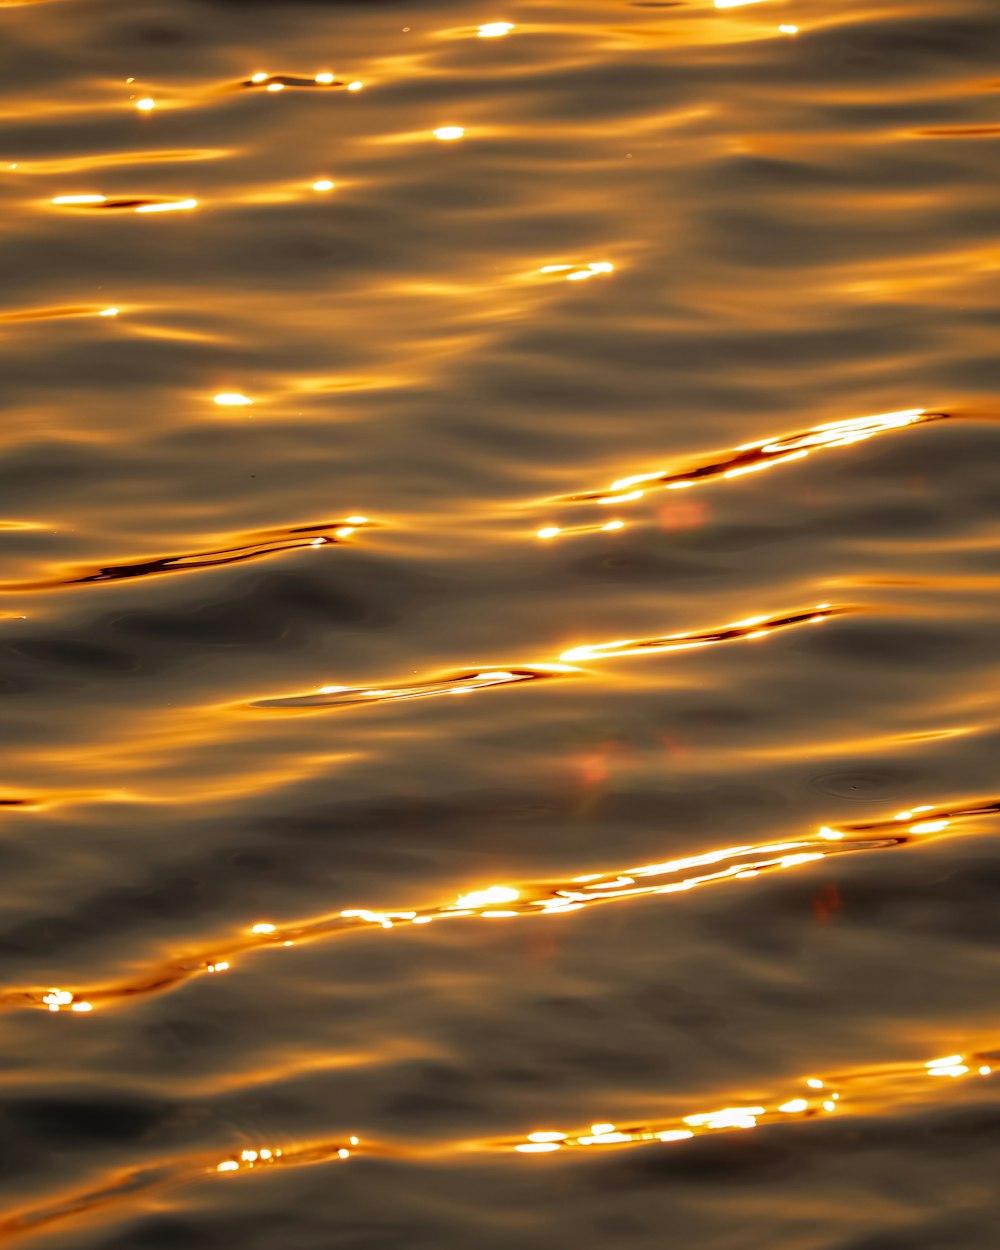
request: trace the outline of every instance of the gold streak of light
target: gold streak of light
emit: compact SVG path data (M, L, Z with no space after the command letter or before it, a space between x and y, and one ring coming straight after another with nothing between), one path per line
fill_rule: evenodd
M495 885L461 895L454 902L400 910L351 908L311 919L290 922L256 921L240 934L214 941L210 947L149 966L121 981L82 989L11 989L0 993L0 1008L38 1007L56 1014L83 1001L96 1009L173 989L240 956L267 947L299 945L370 928L387 930L449 919L484 919L553 916L623 900L681 893L708 886L754 879L769 872L793 870L841 854L888 850L927 840L935 834L917 834L892 818L841 825L842 838L829 842L822 831L791 841L735 845L661 862L549 882ZM1000 800L987 800L937 810L937 833L962 821L1000 814ZM932 1062L937 1074L958 1075L959 1055Z
M502 21L482 24L477 31L477 36L481 38L496 38L505 36L515 28L513 23Z
M198 201L192 198L183 200L161 203L145 204L139 205L133 210L137 213L151 213L192 210L198 206Z
M551 264L542 267L539 272L544 275L556 274L569 281L579 281L588 279L598 275L612 273L615 267L611 262L602 261L600 262L585 262L573 264Z
M826 423L811 428L803 432L774 437L742 445L676 471L667 469L631 475L614 480L607 489L553 497L546 502L560 504L627 502L643 497L643 492L652 488L681 489L721 480L731 480L795 461L824 450L852 445L878 435L935 420L946 419L949 414L921 409L909 409L887 413ZM644 491L633 491L640 486Z
M927 1103L930 1066L911 1063L854 1070L821 1080L811 1077L806 1083L809 1088L838 1086L838 1092L818 1098L771 1099L751 1107L731 1107L624 1127L598 1123L578 1134L539 1130L511 1139L440 1140L423 1145L365 1138L355 1134L283 1147L258 1141L236 1147L225 1159L205 1153L155 1159L138 1168L110 1171L89 1188L70 1190L8 1212L0 1219L0 1236L7 1239L48 1229L69 1220L78 1226L138 1206L148 1206L151 1195L208 1178L246 1176L275 1168L340 1163L358 1155L420 1161L509 1152L521 1156L547 1155L561 1152L679 1144L722 1132L745 1131L772 1125L791 1132L794 1125L833 1114L905 1115L911 1107ZM990 1077L992 1053L969 1054L965 1065L967 1079Z
M112 582L198 569L224 566L296 549L335 545L348 533L352 534L369 523L367 518L353 517L349 526L337 521L238 535L226 535L222 540L230 545L174 555L141 558L102 566L72 566L49 578L17 583L0 583L0 591L11 593ZM244 397L229 396L224 402L251 403Z
M621 639L603 643L579 645L563 652L560 658L563 662L572 663L674 651L738 640L753 640L767 635L777 630L805 624L821 623L849 610L827 606L778 617L754 617L715 630L697 633L686 633L639 639ZM756 627L766 624L765 629Z
M235 149L182 149L146 150L110 152L23 161L18 166L21 173L45 175L74 173L95 169L125 165L131 166L149 163L198 161L227 158L235 154Z
M0 322L26 322L69 318L95 315L105 317L117 316L122 310L117 307L101 307L94 305L71 305L42 308L20 309L0 313Z
M755 640L781 629L821 623L853 609L823 604L810 609L786 615L752 617L714 630L580 645L563 652L558 663L533 664L507 670L489 667L433 675L399 684L388 684L365 687L326 684L309 693L255 699L251 706L263 708L326 708L338 706L352 706L446 695L477 693L489 688L581 673L576 662L608 659L698 648L741 640ZM600 529L617 528L618 522L609 522Z
M533 1154L542 1146L548 1152L578 1147L608 1147L688 1140L698 1135L735 1130L749 1130L770 1124L809 1119L844 1111L841 1089L848 1094L848 1102L864 1115L905 1108L908 1103L925 1101L927 1094L921 1094L921 1079L943 1074L958 1078L969 1075L975 1066L978 1077L991 1076L992 1066L978 1061L992 1056L982 1053L947 1068L940 1067L941 1061L933 1061L922 1067L912 1064L852 1072L825 1079L809 1078L804 1082L809 1089L825 1091L816 1097L798 1097L764 1106L732 1107L686 1115L680 1120L613 1128L606 1125L593 1126L589 1133L544 1132L528 1134L526 1138L496 1142L493 1148ZM831 1093L831 1086L839 1086L840 1090Z

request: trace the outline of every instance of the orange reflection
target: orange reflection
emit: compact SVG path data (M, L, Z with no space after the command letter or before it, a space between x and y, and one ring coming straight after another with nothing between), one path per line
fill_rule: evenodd
M334 1138L280 1147L273 1142L252 1141L223 1156L199 1153L154 1160L142 1168L108 1170L100 1183L9 1212L0 1221L0 1237L5 1241L46 1230L68 1220L91 1224L101 1215L122 1214L132 1206L148 1204L150 1195L209 1178L229 1178L275 1168L346 1162L356 1155L422 1161L445 1158L453 1159L490 1153L547 1154L569 1150L680 1143L716 1133L792 1124L834 1114L899 1115L941 1093L943 1084L934 1077L945 1070L950 1097L970 1079L992 1077L998 1053L988 1050L958 1054L929 1062L888 1065L799 1080L797 1088L755 1104L739 1103L638 1124L592 1123L585 1131L535 1130L518 1137L497 1139L444 1139L420 1145L367 1138L347 1131Z
M136 562L112 564L96 568L75 568L64 575L36 581L0 584L0 592L24 592L78 585L102 583L234 564L293 549L335 545L349 537L357 529L371 524L368 518L350 517L345 520L267 531L244 535L236 545L218 549L150 558Z
M530 1154L584 1147L606 1148L651 1143L675 1143L723 1131L744 1130L838 1114L880 1114L903 1109L908 1102L925 1099L927 1086L934 1077L992 1076L996 1054L985 1052L966 1055L955 1055L921 1064L897 1065L838 1074L822 1078L802 1078L803 1091L788 1098L787 1093L763 1104L729 1106L661 1120L623 1126L610 1123L593 1124L588 1130L569 1133L552 1130L535 1131L517 1139L500 1139L492 1148Z
M740 446L726 453L682 470L667 469L638 474L619 479L603 490L577 493L555 497L548 502L561 504L584 503L608 504L632 502L641 498L650 489L683 489L718 480L729 480L804 458L817 452L850 445L884 433L935 420L946 419L950 414L919 409L902 411L825 423L802 432L779 436Z
M0 312L0 322L22 322L90 316L99 316L106 317L117 316L121 309L99 305L70 305L44 308L23 309Z
M507 669L485 667L456 671L400 684L359 687L326 685L311 693L255 700L251 706L265 708L307 708L344 706L473 693L493 687L540 680L576 673L581 670L565 664L541 664Z
M254 921L242 935L225 937L213 945L141 970L119 982L76 991L55 987L0 992L0 1008L34 1007L56 1013L66 1010L80 1011L169 990L198 976L230 970L234 957L265 947L294 946L373 927L385 930L472 917L489 920L561 915L620 900L681 893L711 885L754 879L766 873L797 868L841 854L893 849L931 838L960 822L1000 813L1000 800L984 800L951 807L921 805L879 821L827 826L796 840L731 846L662 862L573 876L554 882L493 885L461 895L453 902L402 910L349 909L307 920L282 923L269 920Z
M579 662L697 648L729 641L758 639L778 630L804 624L820 623L851 610L845 607L832 607L828 604L822 604L813 609L784 616L758 616L742 620L712 631L677 634L640 639L626 639L596 644L586 644L572 648L562 654L561 659L566 662Z
M434 675L405 683L362 687L327 685L307 693L254 700L251 706L266 708L318 708L355 705L456 694L470 694L501 686L581 673L573 662L620 657L702 647L724 642L758 639L778 630L805 624L820 623L854 609L821 604L814 608L781 616L757 616L709 631L580 645L563 652L558 662L506 668L487 666Z
M86 210L108 210L131 211L138 213L157 213L192 210L198 206L198 200L193 198L178 199L143 197L121 198L111 198L95 193L56 196L50 202L55 206Z

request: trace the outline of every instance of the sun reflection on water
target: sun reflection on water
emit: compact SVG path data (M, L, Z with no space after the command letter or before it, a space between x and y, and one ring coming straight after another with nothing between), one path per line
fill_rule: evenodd
M755 880L766 874L801 868L838 855L889 850L923 842L965 823L1000 813L1000 800L985 800L957 805L934 807L935 819L906 823L897 815L881 820L824 825L816 832L792 840L740 844L636 866L574 875L558 881L495 884L462 894L452 902L406 909L346 908L330 915L284 923L271 920L254 921L242 934L222 938L208 948L141 969L120 982L77 991L65 989L11 989L0 993L0 1008L37 1007L57 1014L64 1010L85 1011L171 990L202 974L232 970L234 957L265 948L296 946L370 928L385 930L474 918L491 920L564 915L618 901L679 894L710 886Z
M683 469L664 469L631 475L618 479L605 489L557 496L547 502L554 504L618 504L640 500L651 489L685 489L716 481L731 480L793 462L823 451L852 445L882 434L933 421L947 419L948 414L920 409L909 409L866 417L850 418L822 424L798 433L776 436L741 445L728 452L695 463Z

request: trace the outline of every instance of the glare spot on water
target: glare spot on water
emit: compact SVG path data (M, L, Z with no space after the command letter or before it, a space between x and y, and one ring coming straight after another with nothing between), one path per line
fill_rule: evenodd
M477 33L478 37L483 38L495 38L504 36L514 29L514 24L503 21L484 24L479 27Z
M455 906L459 908L476 908L495 904L516 901L520 896L520 892L515 888L503 886L493 886L461 896L456 901Z
M225 392L214 395L213 402L220 406L250 406L253 402L251 399L241 393L231 392Z
M187 210L193 209L198 206L198 201L192 198L186 200L139 205L135 209L135 213L154 213Z
M438 140L445 141L452 141L460 139L464 136L465 132L464 127L454 125L441 127L434 130L434 135Z

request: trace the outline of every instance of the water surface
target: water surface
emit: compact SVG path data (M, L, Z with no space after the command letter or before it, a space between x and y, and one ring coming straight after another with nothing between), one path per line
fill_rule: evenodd
M769 0L743 5L611 2L266 3L261 0L41 0L0 4L0 357L0 687L4 749L0 803L0 1242L56 1250L330 1250L687 1246L713 1250L995 1250L998 1201L998 601L1000 16L992 0Z

